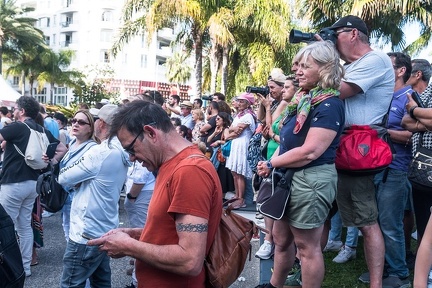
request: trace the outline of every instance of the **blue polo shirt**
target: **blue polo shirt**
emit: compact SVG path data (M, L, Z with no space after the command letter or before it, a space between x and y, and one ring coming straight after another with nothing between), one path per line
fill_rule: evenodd
M401 126L401 121L403 117L407 112L405 106L408 100L406 95L413 92L411 86L406 86L394 92L389 113L389 117L387 127L388 129L397 130L399 131L404 130ZM411 144L406 145L401 143L393 143L396 154L395 158L389 166L390 168L403 171L407 171L410 163L412 159L411 148Z

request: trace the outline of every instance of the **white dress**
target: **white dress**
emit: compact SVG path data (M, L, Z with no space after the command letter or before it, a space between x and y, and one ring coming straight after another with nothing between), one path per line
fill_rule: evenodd
M229 157L227 157L226 164L226 168L244 176L247 178L252 178L252 171L247 161L247 154L249 142L250 139L254 133L256 126L255 119L250 113L246 113L240 117L236 116L233 121L232 126L234 127L239 125L240 123L249 124L249 126L236 138L232 140L231 145L231 152Z

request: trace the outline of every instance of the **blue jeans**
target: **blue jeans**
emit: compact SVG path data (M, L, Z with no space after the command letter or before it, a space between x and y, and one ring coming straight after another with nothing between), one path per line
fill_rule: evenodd
M339 211L331 218L331 229L329 235L329 240L337 241L341 241L342 233L342 219L341 219ZM359 232L358 228L354 227L347 227L347 233L346 238L345 245L351 248L355 248L357 247L358 239L358 232Z
M403 224L404 212L408 198L411 186L407 178L407 172L389 168L385 184L383 181L384 171L376 175L374 180L376 187L376 195L378 210L378 221L384 238L385 248L385 259L388 266L387 271L389 275L396 276L403 278L408 276L409 274L405 259L405 242Z
M254 194L252 184L252 178L246 178L245 176L245 190L244 195L245 203L248 205L252 205L253 203Z
M111 278L110 259L105 252L99 251L99 246L90 246L83 244L78 244L70 239L68 240L63 260L63 271L61 281L61 288L71 288L75 287L84 288L86 285L86 280L89 279L92 287L103 288L111 288Z

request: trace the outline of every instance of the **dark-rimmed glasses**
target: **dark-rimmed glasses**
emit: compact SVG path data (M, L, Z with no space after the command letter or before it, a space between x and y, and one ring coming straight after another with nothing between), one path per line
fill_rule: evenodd
M138 138L144 131L145 130L141 130L130 144L126 147L124 149L127 153L133 156L134 155L135 155L134 147L135 143Z
M71 123L74 124L78 123L78 125L82 126L86 125L90 125L90 123L84 121L84 120L73 118L72 120L71 118Z
M142 129L137 135L134 139L128 146L124 148L125 152L127 152L129 155L134 156L135 154L134 147L135 143L138 138L144 131L144 129ZM153 125L157 123L155 122L151 122L151 123L144 125Z
M342 33L346 32L350 32L354 29L342 29L344 30L337 31L335 32L336 36L337 36Z

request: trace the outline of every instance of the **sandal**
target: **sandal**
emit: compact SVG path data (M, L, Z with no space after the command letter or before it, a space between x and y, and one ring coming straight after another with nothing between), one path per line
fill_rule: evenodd
M245 208L246 206L244 199L239 199L237 200L230 205L232 205L232 209L235 210L236 210L240 208Z

